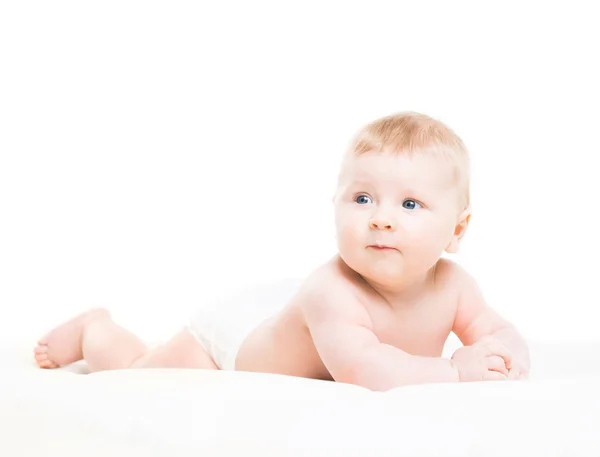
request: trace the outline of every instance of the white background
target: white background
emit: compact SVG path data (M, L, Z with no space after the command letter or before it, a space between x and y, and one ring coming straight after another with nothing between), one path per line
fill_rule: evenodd
M547 340L599 340L598 329L598 220L599 88L597 15L570 2L567 10L534 3L366 2L357 3L225 2L93 2L2 3L0 10L0 331L5 338L32 338L73 314L92 306L110 307L117 320L146 338L167 338L207 296L243 284L305 274L335 253L331 200L340 155L357 128L376 117L403 110L418 110L443 120L463 137L472 154L474 217L458 259L478 279L491 304L517 324L528 338Z

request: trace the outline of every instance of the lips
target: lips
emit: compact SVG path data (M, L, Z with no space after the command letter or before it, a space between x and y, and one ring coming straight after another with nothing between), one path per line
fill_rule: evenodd
M376 250L383 251L387 251L396 250L395 248L387 245L381 244L376 244L374 245L369 245L368 247L373 249Z

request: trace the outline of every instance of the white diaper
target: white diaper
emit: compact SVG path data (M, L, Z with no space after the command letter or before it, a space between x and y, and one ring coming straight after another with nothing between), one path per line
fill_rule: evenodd
M302 284L303 280L294 278L238 289L210 303L203 304L199 312L190 319L187 327L220 369L225 370L234 370L238 351L245 339L260 323L274 315L286 306Z

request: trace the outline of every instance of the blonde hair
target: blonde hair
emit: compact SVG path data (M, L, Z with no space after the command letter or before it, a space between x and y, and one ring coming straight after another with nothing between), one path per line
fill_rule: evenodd
M413 155L418 154L428 154L447 160L453 165L455 181L461 192L463 199L462 203L466 209L470 204L470 163L468 151L460 137L443 123L424 114L413 112L401 112L374 120L360 129L353 139L347 152L351 155L359 155L369 152L390 152Z

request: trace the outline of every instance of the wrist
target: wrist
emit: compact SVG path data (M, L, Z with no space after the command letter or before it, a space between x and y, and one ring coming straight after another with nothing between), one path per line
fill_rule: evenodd
M451 381L454 382L461 382L460 376L460 372L458 366L455 361L452 358L448 360L450 366L451 372Z

